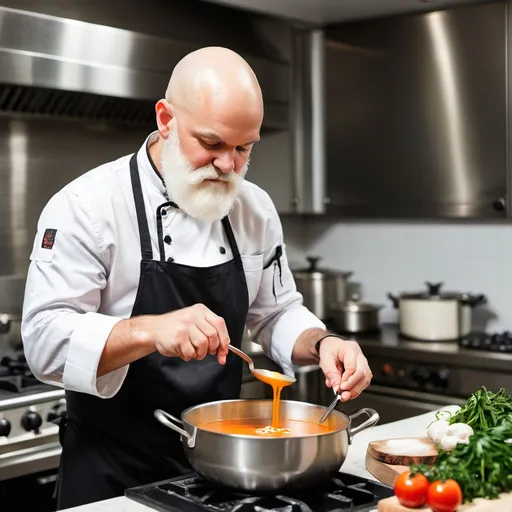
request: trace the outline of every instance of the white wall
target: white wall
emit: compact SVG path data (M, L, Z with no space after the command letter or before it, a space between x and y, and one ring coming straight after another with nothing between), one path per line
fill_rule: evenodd
M488 299L488 305L478 310L476 328L484 327L487 331L512 330L512 225L505 225L390 223L347 223L317 219L309 220L305 231L298 219L283 219L285 235L293 241L293 255L296 262L306 255L322 256L322 265L354 272L353 280L361 282L364 300L387 305L380 316L383 321L396 321L396 313L387 298L387 292L397 293L425 289L424 281L445 283L444 289L485 294Z

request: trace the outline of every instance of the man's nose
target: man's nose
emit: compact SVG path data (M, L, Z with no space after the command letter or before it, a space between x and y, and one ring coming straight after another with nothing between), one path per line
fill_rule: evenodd
M234 152L230 151L225 151L220 155L218 155L215 159L213 163L218 170L223 173L229 173L233 172L235 167L234 158Z

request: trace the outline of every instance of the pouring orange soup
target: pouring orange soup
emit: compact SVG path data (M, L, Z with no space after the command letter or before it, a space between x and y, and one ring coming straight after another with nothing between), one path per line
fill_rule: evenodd
M277 372L269 371L254 371L253 373L258 379L272 387L273 391L273 401L271 425L268 424L266 419L241 419L219 420L200 425L200 428L214 432L237 435L263 435L273 437L283 437L292 435L297 437L309 435L314 435L331 432L335 429L327 425L308 421L286 419L283 421L280 420L280 397L282 389L287 386L291 385L294 381L288 379L283 375Z

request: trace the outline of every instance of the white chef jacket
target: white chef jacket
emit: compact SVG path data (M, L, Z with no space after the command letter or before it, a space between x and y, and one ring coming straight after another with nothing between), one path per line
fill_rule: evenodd
M22 337L28 363L35 376L44 382L105 398L115 396L127 375L128 365L97 378L97 368L107 338L116 323L131 316L139 282L141 253L138 227L130 176L128 155L100 166L75 179L52 197L41 214L30 259L23 310ZM290 375L295 371L290 356L295 342L302 332L311 327L325 328L324 324L304 307L288 265L281 223L274 205L267 193L252 183L245 181L229 217L242 259L249 293L248 328L253 340L261 345L266 353ZM173 258L174 262L199 267L212 266L231 260L233 255L221 222L205 222L197 220L169 206L166 215L162 217L165 258ZM159 255L156 222L156 208L166 202L165 188L150 159L147 148L158 137L156 132L149 136L139 150L137 156L154 257ZM281 263L282 277L273 265L264 269L280 244L283 248ZM50 229L50 238L42 239Z

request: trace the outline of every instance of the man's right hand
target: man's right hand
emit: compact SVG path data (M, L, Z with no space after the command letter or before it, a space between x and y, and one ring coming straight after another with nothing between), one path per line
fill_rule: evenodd
M224 320L215 314L202 304L196 305L160 315L142 315L119 321L112 330L105 345L98 367L97 376L99 377L157 351L165 356L172 357L178 357L186 361L193 359L202 359L208 354L217 354L217 358L220 364L225 364L230 340Z
M208 354L217 354L217 358L220 364L225 364L230 340L224 320L215 314L205 306L200 304L178 310L165 314L152 317L152 335L157 351L167 357L178 357L186 361L193 359L201 360Z

